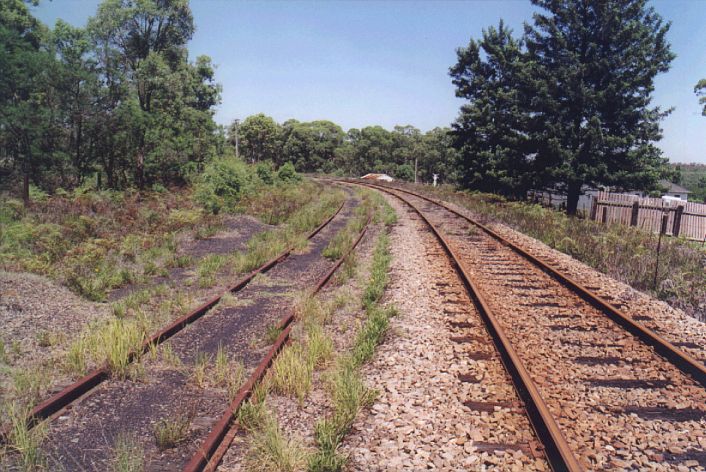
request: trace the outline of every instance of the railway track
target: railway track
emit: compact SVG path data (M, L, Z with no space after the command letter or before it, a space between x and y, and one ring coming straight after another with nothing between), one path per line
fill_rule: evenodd
M290 247L275 257L248 273L232 284L221 294L206 301L152 335L143 342L140 352L136 352L131 355L131 361L146 353L154 346L162 343L202 317L211 309L216 306L225 294L236 293L244 288L259 274L263 274L287 258L295 248ZM32 408L26 420L29 425L33 426L40 421L53 418L62 410L110 378L110 372L107 366L101 366L93 370L75 382L49 397ZM345 201L336 209L336 211L306 236L307 240L311 239L324 229L341 211L344 207ZM0 441L4 441L7 436L7 431L0 431Z
M488 354L488 337L476 335L459 336L457 341L469 343L470 355L478 358L499 357L510 375L523 408L543 446L544 453L553 470L632 469L650 468L666 470L678 467L697 470L706 466L706 409L705 370L701 363L628 317L594 293L543 263L482 225L442 203L403 189L364 184L397 197L415 211L430 228L455 264L493 340L494 354ZM507 398L489 402L468 402L468 408L478 411L501 409L518 412L517 401ZM524 448L532 452L531 445L497 444L483 447L503 449Z
M278 325L281 332L277 339L246 382L239 390L233 400L213 427L203 443L185 466L182 472L212 472L216 470L231 444L240 429L235 420L238 411L245 401L249 399L254 388L264 377L279 351L289 342L289 338L295 319L295 314L293 309L283 316ZM371 221L369 217L367 222L349 248L319 280L309 292L312 296L318 294L326 285L338 269L356 248L367 232Z

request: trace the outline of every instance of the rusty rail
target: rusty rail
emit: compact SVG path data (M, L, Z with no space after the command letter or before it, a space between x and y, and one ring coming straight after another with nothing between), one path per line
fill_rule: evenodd
M583 470L541 395L538 388L532 379L490 307L480 289L471 276L465 265L449 243L446 238L416 205L400 196L390 189L366 183L350 182L378 189L397 197L411 208L431 230L450 258L484 322L487 330L493 340L494 344L500 355L502 363L509 374L518 395L523 400L523 406L538 437L544 446L544 453L553 471L566 471L577 472Z
M442 207L476 226L535 265L543 271L570 289L590 304L602 312L617 324L651 347L662 356L702 386L706 388L706 367L696 359L650 329L635 321L620 309L569 276L554 268L539 258L531 254L486 226L478 222L449 206L448 204L408 190L390 186L390 189L406 193ZM371 184L366 185L380 189L388 187Z
M223 295L241 290L257 275L267 271L288 257L294 248L290 247L275 257L249 273L237 281L221 294L210 299L191 311L177 319L144 341L139 351L131 353L130 358L131 362L143 354L149 351L150 346L162 343L204 315L219 302ZM85 394L110 377L110 372L106 365L95 369L77 381L63 389L37 405L31 410L26 420L30 428L42 420L49 418ZM307 239L311 239L325 227L338 215L345 204L345 199L333 214L307 235ZM7 431L0 431L0 443L7 440Z
M288 341L295 317L295 311L291 311L280 320L279 326L282 331L273 345L247 381L240 389L221 417L214 425L211 431L199 449L192 457L182 471L186 472L215 471L228 449L238 430L237 424L234 423L238 410L250 396L252 391L264 376L267 370L277 355ZM366 233L371 220L370 216L365 225L351 246L342 257L337 260L333 267L320 278L310 293L314 296L324 287L345 260L355 249Z

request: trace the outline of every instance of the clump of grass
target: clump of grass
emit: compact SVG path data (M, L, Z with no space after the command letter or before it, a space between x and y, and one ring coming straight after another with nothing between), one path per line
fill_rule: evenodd
M50 347L59 344L61 341L61 337L58 333L54 333L47 330L41 330L37 335L37 342L40 347Z
M43 469L46 463L45 457L41 453L40 446L43 439L46 434L46 427L45 423L41 423L30 429L26 420L30 411L30 406L12 402L4 406L5 414L9 425L7 446L18 455L18 465L21 470L29 472Z
M347 459L338 452L338 447L349 430L358 413L364 408L370 406L374 401L376 393L365 386L359 373L353 363L348 360L344 359L339 364L330 379L330 387L334 412L331 417L319 420L316 425L314 435L318 449L309 459L309 471L338 471L342 469Z
M357 337L352 354L352 359L355 365L359 366L370 360L377 346L383 338L388 329L390 319L398 313L393 307L383 308L376 306L372 306L367 311L367 318Z
M186 439L192 421L194 416L194 411L188 411L179 413L171 417L159 420L153 427L153 433L157 447L161 450L173 448Z
M117 436L113 449L113 457L110 469L114 472L142 472L144 469L144 450L137 439L132 435L126 433L122 433Z
M350 253L344 260L339 269L334 277L334 285L343 285L347 281L355 277L357 268L357 258L355 253Z
M197 240L207 239L215 235L220 229L220 225L212 225L208 224L206 225L202 225L197 228L194 234L194 238Z
M370 275L370 280L365 288L362 301L365 308L367 308L378 302L383 293L388 281L388 270L391 257L389 249L389 239L386 234L382 234L379 238L374 252Z
M308 357L308 362L315 367L319 367L325 364L333 358L333 342L331 338L326 335L325 331L321 325L316 323L307 323L306 328L307 336L306 341L306 345Z
M65 363L69 371L79 375L84 374L89 363L105 364L112 374L120 378L128 378L130 373L129 365L131 361L139 359L146 333L147 325L144 319L138 318L114 318L104 323L94 325L82 333L72 344L69 348Z
M233 398L241 386L245 376L245 370L244 366L241 362L230 360L223 346L219 344L219 347L215 358L214 367L214 377L216 381L216 386L223 387L226 389L229 399Z
M197 274L199 286L203 288L210 287L215 285L215 275L225 266L228 261L227 257L219 254L210 254L199 261L197 268Z
M0 340L0 362L7 364L8 362L8 358L6 350L5 342L1 339Z
M162 361L166 364L173 367L181 367L183 364L181 360L178 356L174 351L171 343L166 343L161 346L160 350L161 356Z
M273 389L279 393L296 397L300 403L303 403L305 397L311 389L312 382L313 366L306 350L301 344L292 344L284 349L277 357L273 363L271 370L270 384Z
M269 416L261 427L254 431L251 440L249 449L246 458L247 469L265 472L292 472L302 470L306 464L306 452L297 440L287 437L274 417Z
M306 323L310 323L325 324L329 318L329 313L319 299L307 292L305 292L296 296L295 308L295 312L298 319Z
M12 372L13 385L16 398L21 399L22 402L30 406L35 404L40 399L43 392L47 387L49 383L49 378L43 368L35 368L19 369Z
M276 324L271 324L267 326L265 335L265 339L268 345L270 344L274 344L277 339L282 332L282 328L278 323L274 323Z
M389 239L383 233L379 238L373 256L370 279L362 296L366 314L366 319L359 331L354 344L349 354L339 358L328 382L333 408L333 415L318 421L315 427L315 437L317 449L309 458L308 465L309 471L341 471L347 459L338 450L341 442L347 433L360 410L373 403L376 392L366 387L359 372L361 366L371 358L377 345L382 341L389 325L389 319L397 313L393 307L382 308L378 304L388 282L387 272L390 264ZM343 300L333 304L346 304Z
M193 368L191 377L195 385L199 388L204 388L206 385L206 376L210 361L209 356L205 353L200 352L197 353Z
M381 193L373 190L371 198L376 206L376 216L375 214L376 221L382 221L385 226L389 227L393 225L397 222L397 215L394 209L389 204Z
M225 308L234 307L238 305L238 300L236 296L231 292L227 292L223 294L217 305L218 308Z
M262 426L267 419L268 413L265 405L265 401L267 394L267 386L263 383L258 383L253 389L249 399L242 405L238 411L238 421L240 425L248 431L254 431Z

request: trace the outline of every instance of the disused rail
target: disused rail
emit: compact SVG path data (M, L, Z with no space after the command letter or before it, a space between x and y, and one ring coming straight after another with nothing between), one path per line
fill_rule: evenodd
M277 339L246 382L240 389L221 417L214 425L211 431L199 449L192 457L182 471L186 472L215 471L228 449L238 430L238 426L234 422L238 411L244 402L247 401L256 385L260 382L277 355L289 340L289 336L295 320L295 314L293 309L280 320L278 326L281 331ZM329 271L320 278L310 292L313 295L317 294L328 282L336 271L355 249L366 233L371 220L370 216L363 228L348 250L336 262Z
M174 321L144 341L139 351L131 353L129 357L130 363L147 352L154 346L162 343L205 315L212 308L218 303L225 294L238 292L248 285L257 275L266 272L287 258L295 248L289 247L272 259L268 261L241 278L229 287L221 294L210 299ZM44 419L48 419L93 389L104 381L110 378L110 371L106 365L95 369L77 381L63 389L37 405L31 410L26 420L29 427L33 426ZM307 239L311 239L327 226L340 212L345 204L345 199L334 213L307 235ZM0 431L0 441L7 441L8 431Z

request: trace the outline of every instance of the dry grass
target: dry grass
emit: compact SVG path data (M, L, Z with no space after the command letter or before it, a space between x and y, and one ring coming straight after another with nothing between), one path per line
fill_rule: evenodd
M144 450L137 439L132 435L123 433L118 435L113 448L113 457L111 467L111 472L142 472L144 469Z
M274 391L286 395L296 397L301 404L311 389L312 382L313 368L309 355L304 346L300 344L292 344L281 351L273 363L271 370L270 385Z
M153 427L153 433L157 447L161 450L164 450L173 448L186 439L194 416L194 411L188 411L179 413L173 416L159 420Z

